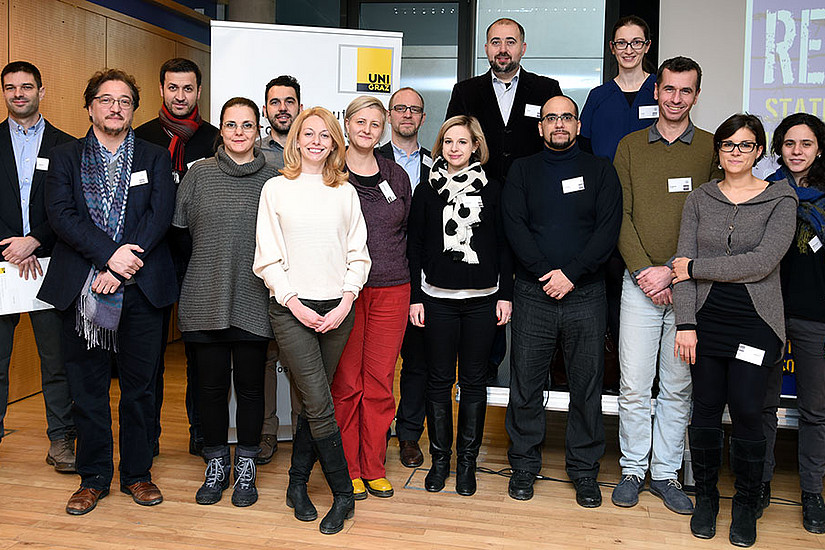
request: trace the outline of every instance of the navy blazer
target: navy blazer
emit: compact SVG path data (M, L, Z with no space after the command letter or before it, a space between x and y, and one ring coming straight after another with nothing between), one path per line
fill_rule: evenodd
M424 147L420 147L419 155L420 161L420 181L414 184L416 185L422 182L427 182L429 175L430 168L423 161L425 156L432 159L431 152ZM379 154L385 158L395 161L394 151L390 140L387 143L381 146L376 149Z
M539 116L526 116L525 111L526 105L535 105L540 109L549 98L563 94L557 80L528 72L522 66L510 116L505 127L493 87L490 69L484 74L457 83L453 89L446 115L447 119L457 115L470 115L478 119L490 150L490 157L484 168L488 178L492 178L504 183L511 164L514 159L538 153L543 149L543 141L538 132Z
M44 193L46 170L35 169L32 180L29 202L29 213L30 231L28 235L24 235L19 180L10 131L8 118L0 124L0 163L4 167L0 174L0 240L10 237L32 236L40 242L40 246L34 252L37 257L49 256L56 238L46 216ZM44 120L45 125L39 150L37 156L45 158L54 146L74 141L75 138L51 125L48 121ZM0 252L6 247L2 246Z
M151 304L159 309L175 302L178 293L173 264L165 236L171 224L175 201L175 189L171 174L171 159L167 150L136 137L132 168L132 174L145 170L148 177L148 183L130 186L128 195L123 236L119 243L113 240L91 220L81 186L80 169L82 151L86 141L85 137L77 141L59 146L52 150L45 194L48 218L57 236L49 268L37 298L54 305L59 310L67 310L79 295L92 265L103 271L109 259L122 244L138 244L144 251L140 256L145 265L134 275L135 282Z

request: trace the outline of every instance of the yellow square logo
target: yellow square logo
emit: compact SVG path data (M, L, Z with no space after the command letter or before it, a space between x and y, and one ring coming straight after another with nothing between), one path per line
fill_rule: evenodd
M391 89L392 53L392 48L379 48L359 47L357 50L357 92L390 93Z

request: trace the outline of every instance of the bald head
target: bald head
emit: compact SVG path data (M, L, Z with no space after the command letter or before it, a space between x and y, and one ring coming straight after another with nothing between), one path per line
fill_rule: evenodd
M578 107L574 100L566 96L560 95L549 99L541 108L541 118L538 124L540 134L544 140L545 146L552 150L561 151L571 148L576 140L580 130L580 123L578 119Z

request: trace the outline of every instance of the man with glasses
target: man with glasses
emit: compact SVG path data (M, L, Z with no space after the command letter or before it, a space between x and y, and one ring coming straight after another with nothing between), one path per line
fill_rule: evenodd
M601 505L601 494L596 480L606 441L601 414L601 396L604 365L604 337L606 321L606 301L603 265L616 245L621 223L621 188L615 171L609 160L581 151L577 142L580 126L577 103L566 96L554 96L543 105L538 130L544 141L543 151L514 162L502 194L502 214L505 233L517 260L512 323L512 348L509 404L506 415L506 429L512 442L507 456L513 470L508 491L511 498L525 501L533 497L533 484L542 467L541 448L544 440L546 416L543 405L543 391L555 349L562 349L570 391L570 399L566 437L566 470L575 487L577 504L587 508Z
M218 129L201 118L198 105L201 92L202 74L197 64L186 58L174 58L167 61L161 66L159 87L162 103L158 117L147 122L135 129L136 137L168 149L172 159L172 174L175 184L179 184L189 167L196 161L213 155ZM193 352L190 344L184 343L187 364L186 371L187 379L185 402L190 431L189 452L194 455L202 455L203 437L200 431L197 392L197 371ZM181 285L191 251L191 238L187 230L171 227L167 236L173 256L178 287ZM164 313L164 322L161 338L162 344L156 391L156 420L153 451L156 456L159 452L160 416L163 399L165 365L164 358L172 310L171 305Z
M423 432L425 413L425 394L427 371L424 355L424 330L408 322L401 349L402 365L399 384L400 394L396 417L396 431L399 442L401 463L406 467L414 468L423 465L423 456L418 441ZM407 172L413 191L420 182L427 182L432 161L431 152L421 146L418 140L418 131L426 118L423 96L413 88L405 87L396 91L390 98L388 112L392 139L377 151L386 158L394 160Z
M119 405L120 489L140 505L151 506L164 500L150 476L155 424L155 386L160 354L164 310L176 300L178 292L172 259L165 239L174 208L175 193L169 151L135 137L131 124L140 99L134 78L119 69L108 69L91 76L83 95L92 126L83 139L53 148L46 184L46 211L57 238L48 272L37 297L61 311L64 360L74 405L73 410L77 431L77 470L80 476L80 487L67 502L67 514L84 515L108 494L114 471L110 402L111 359L114 355L119 371L120 401Z
M680 514L691 514L694 506L677 481L677 470L681 467L686 429L690 413L691 379L689 365L674 357L676 328L671 289L671 260L676 251L683 206L689 191L718 175L714 156L712 135L694 126L689 117L690 110L697 103L701 81L701 67L693 60L682 56L665 60L658 70L655 92L659 113L657 121L648 128L631 133L620 141L613 161L622 184L624 212L618 247L627 267L622 286L619 351L621 378L618 402L622 479L612 493L612 501L616 506L629 507L636 505L649 467L651 475L650 489L671 510ZM658 371L659 384L655 410L651 411L652 386Z
M32 63L16 60L2 69L2 86L9 117L0 125L0 161L5 169L0 176L0 248L3 260L16 265L20 277L37 279L43 273L39 258L50 256L56 238L45 214L44 187L49 164L48 155L54 146L73 141L72 137L51 125L40 113L39 106L45 93L40 72ZM71 399L61 352L62 319L54 309L29 312L40 360L42 387L50 446L45 460L59 472L75 472L75 430L71 412ZM0 442L3 438L4 422L9 393L9 370L16 327L20 319L20 314L0 315Z

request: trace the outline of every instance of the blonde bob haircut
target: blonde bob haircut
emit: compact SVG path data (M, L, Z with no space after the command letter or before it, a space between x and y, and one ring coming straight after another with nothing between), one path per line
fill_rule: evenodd
M378 109L381 112L384 125L386 122L387 111L382 102L378 99L372 96L362 95L352 100L347 107L345 113L345 120L351 119L355 114L363 109L371 107Z
M337 119L330 111L320 106L316 106L302 111L296 118L287 136L284 152L284 159L285 165L281 172L286 178L294 180L302 173L302 158L297 143L299 135L307 118L314 116L321 118L330 134L333 142L333 149L325 161L322 174L324 183L328 186L336 187L348 182L348 174L346 170L346 150L343 132Z
M468 130L472 139L473 145L477 147L476 151L472 154L472 159L476 160L481 164L485 164L489 158L489 149L479 122L475 117L464 115L458 115L446 120L441 127L436 138L432 151L433 159L442 156L443 140L446 133L450 128L457 126L463 126Z

